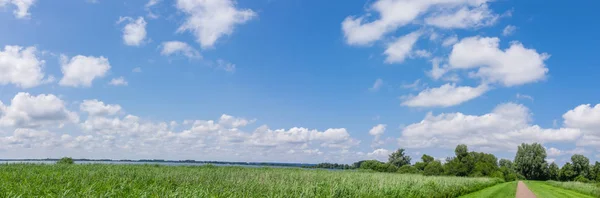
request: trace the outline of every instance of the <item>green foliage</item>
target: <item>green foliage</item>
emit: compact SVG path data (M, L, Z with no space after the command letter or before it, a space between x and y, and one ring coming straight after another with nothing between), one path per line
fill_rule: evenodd
M201 166L170 166L112 165L92 164L64 166L25 164L0 165L0 197L401 197L406 198L417 197L430 198L457 197L495 185L502 181L489 178L466 178L435 176L407 175L353 171L335 171L314 169L278 168L207 167Z
M403 149L398 149L398 150L389 155L389 158L388 163L389 163L397 167L401 167L405 165L410 165L411 157L407 155L404 152L406 151Z
M596 161L594 166L590 167L590 180L600 182L600 162Z
M447 162L444 166L444 172L446 175L461 176L469 176L473 177L490 176L495 173L499 170L497 159L493 154L490 154L478 152L468 152L468 149L466 145L458 145L455 150L456 157L447 158ZM497 176L500 174L496 174Z
M74 164L74 160L72 158L68 157L64 157L60 159L55 163L58 164L63 165L67 165Z
M408 165L404 166L403 166L399 168L398 168L397 172L403 174L418 174L419 172L419 170L412 166Z
M507 159L500 159L499 164L500 167L506 167L510 169L514 169L514 165L513 162Z
M514 181L518 179L519 179L518 175L514 170L509 168L505 166L500 168L500 171L503 175L503 179L506 181Z
M417 162L412 166L421 171L423 171L428 164L424 162Z
M541 144L535 143L531 144L527 144L523 143L518 148L516 156L514 162L516 171L521 174L527 179L532 180L542 180L546 179L547 165L546 160L546 153L545 149Z
M309 168L317 168L334 169L350 169L355 168L351 166L346 164L330 163L320 163L312 167Z
M574 154L576 155L572 155L571 159L573 166L573 170L575 171L576 175L586 177L588 176L590 167L590 162L588 158L584 156L579 154Z
M579 176L575 177L574 181L579 182L585 183L589 183L590 181L590 180L586 178L586 177L582 175L577 175Z
M361 169L368 169L373 170L379 172L397 172L398 168L393 165L388 163L384 163L376 160L365 160L367 161L363 161L360 166Z
M440 175L442 174L444 170L442 165L441 162L437 161L432 161L434 162L429 162L425 168L423 172L423 174L429 176L436 175Z
M423 162L427 164L434 161L434 157L424 154L421 158Z
M573 165L572 167L571 163L568 162L561 168L560 173L560 180L563 181L573 181L573 180L577 175L577 174L574 170Z
M557 164L553 162L552 162L549 167L548 175L548 179L557 181L560 180L560 170Z

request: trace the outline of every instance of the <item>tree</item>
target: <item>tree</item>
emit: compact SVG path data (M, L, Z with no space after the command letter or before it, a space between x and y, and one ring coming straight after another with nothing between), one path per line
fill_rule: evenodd
M548 179L558 181L560 180L560 170L556 163L552 162L549 167L548 175Z
M562 181L573 181L574 179L577 175L572 166L571 163L568 162L561 168L560 173L560 177Z
M419 169L418 171L415 167L412 166L407 165L403 166L399 168L398 168L397 172L403 174L415 174L419 173Z
M406 150L402 149L398 149L398 150L389 155L389 163L397 167L401 167L405 165L410 165L411 157L405 154L404 151Z
M572 155L571 160L573 165L573 169L575 172L577 176L588 177L588 175L590 163L588 158L584 156L579 154L574 154L576 155Z
M428 163L424 170L423 174L426 175L440 175L442 174L444 170L442 165L440 161L435 161Z
M499 164L500 167L506 167L510 169L513 169L514 167L513 162L507 159L500 159Z
M600 162L596 161L594 166L590 167L590 180L595 181L596 181L600 182Z
M515 158L514 162L515 166L515 170L522 175L527 179L532 180L542 180L546 178L545 171L547 168L547 164L545 160L546 156L546 152L544 147L540 144L536 143L531 144L527 144L523 143L518 148Z
M492 154L485 153L479 152L470 152L472 153L468 153L473 156L474 162L474 166L470 173L470 176L490 176L499 169L497 161L498 161L496 157Z
M434 158L431 156L424 154L421 158L423 162L428 164L429 163L434 161Z
M64 157L62 158L56 162L56 164L65 165L67 165L74 164L74 160L72 158L68 157Z

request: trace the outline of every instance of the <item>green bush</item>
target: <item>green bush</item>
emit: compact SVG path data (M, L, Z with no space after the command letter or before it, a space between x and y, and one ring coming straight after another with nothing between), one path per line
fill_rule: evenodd
M74 162L72 158L68 157L64 157L62 158L56 162L56 164L65 165L75 164L74 163Z

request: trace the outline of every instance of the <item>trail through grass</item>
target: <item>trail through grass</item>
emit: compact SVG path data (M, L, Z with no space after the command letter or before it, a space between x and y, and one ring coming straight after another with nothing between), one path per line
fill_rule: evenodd
M552 186L542 181L525 181L525 182L530 190L538 197L543 198L594 198L593 196L587 195L570 190Z
M53 165L13 164L11 165L0 165L0 197L162 197L407 197L456 197L483 189L501 182L500 180L487 178L433 177L418 175L405 175L390 173L379 173L352 171L337 171L282 168L244 168L240 167L188 166L115 165Z
M463 198L483 198L481 197L490 198L514 198L516 195L516 191L517 183L516 181L514 182L509 182L495 185L473 193L462 196L460 197Z

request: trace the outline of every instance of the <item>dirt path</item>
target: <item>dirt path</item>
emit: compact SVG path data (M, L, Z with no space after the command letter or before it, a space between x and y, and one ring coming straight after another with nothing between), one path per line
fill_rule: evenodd
M516 194L516 198L536 198L535 194L527 188L527 186L521 181L519 181L517 187Z

